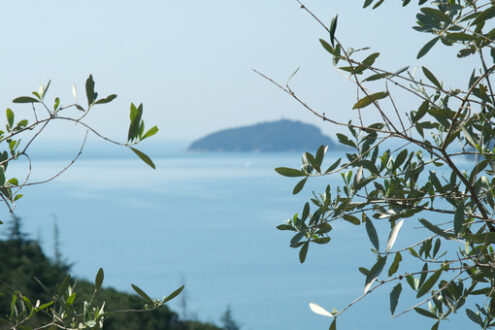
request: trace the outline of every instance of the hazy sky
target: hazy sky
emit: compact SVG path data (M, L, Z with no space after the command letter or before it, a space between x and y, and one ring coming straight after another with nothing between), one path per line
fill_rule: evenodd
M283 118L297 119L318 125L331 136L336 128L323 124L275 87L251 71L253 67L282 82L298 67L302 67L292 84L297 93L317 109L339 120L346 121L354 115L351 108L356 98L355 87L333 68L329 56L319 44L318 38L329 38L324 30L292 0L263 0L101 1L66 1L17 1L4 3L0 16L2 34L0 72L0 100L4 110L13 98L37 89L38 85L52 78L52 86L48 98L61 97L64 104L72 102L71 86L75 82L78 88L80 102L85 103L84 82L89 73L93 74L99 94L117 93L120 97L110 105L96 107L90 119L102 132L117 138L126 136L129 105L131 101L144 104L146 122L160 126L159 139L170 140L196 138L219 129ZM412 30L415 20L416 7L402 8L398 1L388 1L378 10L362 10L362 1L306 0L306 4L328 24L335 13L340 14L337 35L347 46L360 47L369 46L383 54L377 63L393 71L407 65L415 66L417 50L432 37ZM452 74L452 65L456 65L455 55L442 52L440 45L422 62L434 66L437 76ZM63 128L55 126L47 134L53 138L71 139L80 135L71 126ZM19 114L31 112L28 106L15 106ZM414 109L406 104L406 110Z

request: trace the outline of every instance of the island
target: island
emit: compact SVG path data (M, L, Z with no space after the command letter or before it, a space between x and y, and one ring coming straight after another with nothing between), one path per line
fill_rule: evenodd
M188 150L193 151L232 152L267 152L290 151L314 151L321 145L327 145L330 150L336 150L337 147L330 137L322 134L320 130L316 126L297 121L283 119L277 121L260 123L252 125L222 130L208 135L195 141L189 146Z

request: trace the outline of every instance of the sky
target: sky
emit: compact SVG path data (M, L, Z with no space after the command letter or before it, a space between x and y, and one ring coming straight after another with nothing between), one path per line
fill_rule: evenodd
M78 91L78 102L85 104L84 82L89 74L93 75L99 95L115 93L120 96L109 105L95 107L87 120L103 134L122 141L127 133L129 102L143 103L146 126L159 125L158 141L192 140L217 130L284 118L299 120L317 125L324 133L332 136L339 129L323 123L300 106L295 101L252 71L256 69L282 83L300 66L299 73L290 81L294 91L313 107L334 119L346 122L357 115L351 109L356 100L356 87L332 66L330 57L318 42L319 38L329 39L327 33L293 0L193 0L171 1L166 0L128 1L7 1L0 13L0 27L2 31L0 74L0 103L4 108L13 107L18 117L31 115L30 106L11 104L12 98L28 94L50 79L52 83L47 98L61 97L63 105L74 102L71 90L74 82ZM435 74L455 80L452 71L458 60L442 46L436 47L421 63L416 60L417 50L432 37L413 31L416 9L414 5L402 9L399 1L388 1L377 10L362 9L362 1L308 0L304 3L328 25L334 14L340 15L336 35L347 46L357 48L367 46L383 54L376 63L394 71L405 66L427 65L435 68ZM84 131L71 124L55 124L45 133L48 138L58 140L78 140ZM412 110L409 101L405 98L404 110ZM376 115L370 113L368 119L377 121Z
M32 109L27 105L15 105L10 102L17 96L26 95L51 79L52 83L47 98L51 100L60 95L63 104L73 103L72 84L76 85L79 103L85 104L84 83L89 74L93 75L99 95L118 94L118 98L109 105L96 106L87 118L88 122L104 135L124 142L127 135L129 103L144 103L144 118L147 126L158 125L160 129L155 142L191 141L218 130L285 118L299 120L316 125L326 134L332 136L343 129L322 122L287 95L255 73L255 69L282 83L300 66L298 73L291 81L293 91L315 109L342 123L357 117L351 106L356 102L355 86L333 67L330 56L320 45L318 38L329 39L325 30L293 0L145 0L141 1L53 0L18 0L1 3L0 26L2 33L0 71L0 126L5 108L10 107L15 110L17 119L31 118ZM377 10L362 9L363 1L303 0L305 4L328 25L335 14L339 15L336 36L348 47L358 48L368 46L382 54L376 64L393 71L406 66L427 65L440 80L446 80L456 87L466 88L465 76L470 73L470 60L459 61L453 52L439 44L421 61L416 60L417 51L433 37L413 31L417 9L414 5L403 8L398 0L389 0ZM43 138L63 142L82 139L84 129L66 123L51 124ZM400 93L397 103L402 112L413 110L419 105L418 101ZM364 117L370 122L380 120L375 112L365 112ZM383 90L383 86L373 86L374 92Z

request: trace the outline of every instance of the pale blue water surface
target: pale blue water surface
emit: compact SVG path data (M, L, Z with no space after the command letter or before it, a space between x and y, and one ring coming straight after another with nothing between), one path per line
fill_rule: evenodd
M188 315L217 323L228 305L232 307L234 318L246 329L328 329L330 319L311 313L308 302L315 302L330 310L334 307L340 309L362 293L365 278L357 270L359 266L371 267L375 260L364 226L357 227L347 223L337 223L331 233L332 241L327 245L310 247L307 261L302 266L298 260L297 250L289 248L290 233L277 231L275 227L296 212L300 212L312 189L320 191L329 183L333 185L341 182L339 176L311 180L300 195L294 197L291 192L298 179L280 177L273 169L279 166L299 167L301 153L213 153L190 153L183 151L183 144L149 152L157 165L155 172L128 153L112 155L90 150L68 171L51 183L24 188L25 197L19 201L16 211L24 220L25 229L34 238L39 237L47 253L53 255L53 216L58 219L62 252L67 260L74 263L73 275L92 280L100 266L105 270L105 285L130 292L130 283L135 283L154 297L162 297L177 288L185 277ZM412 312L392 321L390 317L388 295L392 286L374 292L338 318L338 329L428 329L434 323ZM70 153L60 157L55 150L39 156L33 164L33 180L47 178L62 168L70 158ZM406 223L395 247L405 247L421 236L416 223ZM473 328L462 310L462 315L454 316L452 321L443 323L443 329L464 329ZM398 310L409 307L414 300L406 282ZM385 221L377 226L382 244L386 244L389 228ZM170 303L173 309L180 311L178 298ZM337 159L339 154L327 154L328 162ZM21 168L12 168L12 173L22 173Z

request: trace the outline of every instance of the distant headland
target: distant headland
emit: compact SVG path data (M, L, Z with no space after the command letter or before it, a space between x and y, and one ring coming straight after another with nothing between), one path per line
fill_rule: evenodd
M338 148L331 138L321 133L320 129L315 126L297 121L283 119L271 122L265 122L247 126L222 130L208 135L195 141L189 146L188 150L193 151L234 152L252 152L256 151L265 152L290 151L313 151L321 145L328 145L330 151Z

